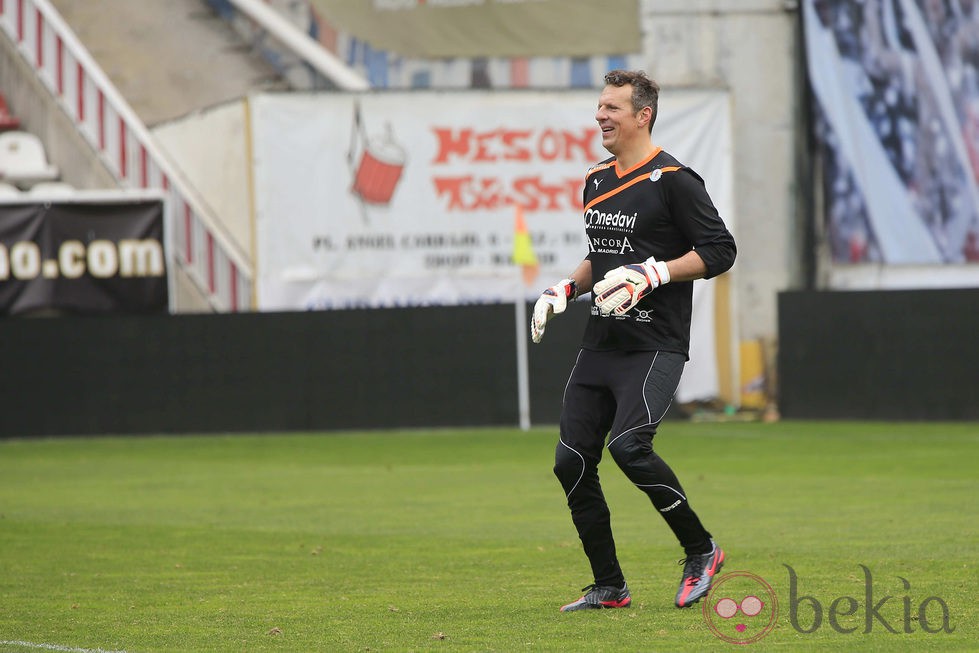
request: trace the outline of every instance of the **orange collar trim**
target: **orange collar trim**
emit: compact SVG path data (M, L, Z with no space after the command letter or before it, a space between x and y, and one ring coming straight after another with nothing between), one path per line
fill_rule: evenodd
M662 152L662 147L656 146L648 156L633 166L626 170L622 170L617 159L615 162L615 170L618 177L621 178L627 175L650 161Z

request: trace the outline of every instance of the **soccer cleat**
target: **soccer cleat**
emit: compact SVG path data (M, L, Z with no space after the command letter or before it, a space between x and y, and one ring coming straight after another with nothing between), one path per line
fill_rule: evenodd
M725 559L724 551L711 540L713 550L707 554L689 555L680 561L684 566L682 577L675 599L675 605L680 608L688 607L705 596L711 587L714 576L720 571Z
M560 610L562 612L593 609L616 608L625 608L631 605L631 596L627 584L624 583L620 589L612 586L589 585L582 589L586 593L578 600L563 606Z

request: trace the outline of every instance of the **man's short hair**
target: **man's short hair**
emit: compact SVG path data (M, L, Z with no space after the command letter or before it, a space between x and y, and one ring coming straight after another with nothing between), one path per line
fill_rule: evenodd
M631 101L633 110L636 114L644 107L649 106L652 111L652 116L648 126L650 132L658 114L658 98L660 87L656 82L648 77L644 71L611 70L604 77L605 84L617 87L632 85Z

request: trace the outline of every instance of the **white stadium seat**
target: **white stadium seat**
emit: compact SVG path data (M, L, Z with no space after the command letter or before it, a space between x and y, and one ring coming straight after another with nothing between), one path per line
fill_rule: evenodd
M28 132L16 130L0 133L0 179L23 188L28 188L39 182L55 180L60 175L57 167L48 163L42 143L38 137Z

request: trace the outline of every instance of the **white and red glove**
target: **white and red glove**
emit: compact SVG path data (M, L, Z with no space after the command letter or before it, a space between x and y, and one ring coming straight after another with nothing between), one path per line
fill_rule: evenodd
M577 294L577 288L575 282L570 279L563 279L543 292L535 305L531 322L531 335L534 343L539 343L543 336L547 322L554 316L565 311L568 301L573 301Z
M603 279L594 284L592 291L597 306L602 314L621 316L638 304L641 299L654 289L670 281L670 274L666 263L650 257L646 262L621 266L608 271Z

